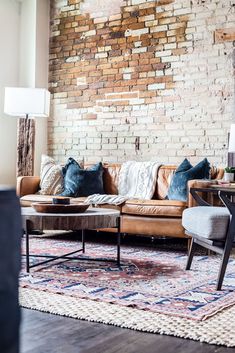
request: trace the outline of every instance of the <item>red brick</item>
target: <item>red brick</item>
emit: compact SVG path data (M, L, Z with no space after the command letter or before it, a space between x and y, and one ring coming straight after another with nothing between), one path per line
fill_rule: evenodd
M93 114L91 113L89 114L83 114L82 117L83 119L88 120L93 120L97 119L97 114Z

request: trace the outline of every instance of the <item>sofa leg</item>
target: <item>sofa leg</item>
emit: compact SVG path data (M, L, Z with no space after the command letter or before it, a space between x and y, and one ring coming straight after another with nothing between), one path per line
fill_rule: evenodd
M195 248L196 248L194 240L192 238L189 251L188 256L188 258L186 266L186 270L190 270L192 262L193 256L194 256Z
M188 255L190 250L192 239L193 238L188 238L187 241L187 247Z
M32 235L43 235L44 234L43 230L31 230L30 233Z

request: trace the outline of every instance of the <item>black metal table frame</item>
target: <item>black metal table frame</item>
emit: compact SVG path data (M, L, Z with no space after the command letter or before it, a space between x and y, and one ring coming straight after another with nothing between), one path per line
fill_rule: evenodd
M116 262L118 267L119 266L121 265L120 258L121 241L120 222L120 215L117 219L117 223L115 228L117 228L117 258L116 260L112 259L94 258L76 257L72 257L70 256L79 252L85 253L85 231L89 229L84 230L86 229L71 230L75 232L77 231L81 231L82 235L82 248L76 250L72 252L57 256L53 255L44 255L30 254L29 251L29 235L30 233L29 220L26 220L26 229L24 229L26 245L26 254L22 255L26 257L26 272L29 273L31 268L32 268L46 264L60 259L69 260L81 260L109 262ZM31 265L30 264L30 257L41 258L48 258L48 260L42 261L38 263Z
M230 195L231 201L233 201L233 197L235 196L235 188L217 187L213 187L207 186L209 187L194 187L190 188L190 192L196 202L201 206L214 206L208 202L201 197L198 193L208 193L217 194L220 198L221 199L220 195ZM221 200L223 203L225 202Z

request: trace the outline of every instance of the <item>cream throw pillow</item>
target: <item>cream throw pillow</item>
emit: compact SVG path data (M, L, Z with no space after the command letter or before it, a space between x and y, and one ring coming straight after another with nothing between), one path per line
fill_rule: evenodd
M63 180L62 167L59 165L55 163L54 159L46 155L42 155L41 161L40 182L40 189L39 193L42 195L54 195L59 194L64 191L63 190Z

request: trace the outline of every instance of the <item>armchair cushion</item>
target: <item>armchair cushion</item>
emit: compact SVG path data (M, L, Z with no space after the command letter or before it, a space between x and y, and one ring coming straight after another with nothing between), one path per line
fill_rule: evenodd
M182 224L186 231L187 231L191 234L194 234L203 238L214 240L224 240L226 236L230 217L230 213L226 207L199 206L197 207L188 208L183 211Z

